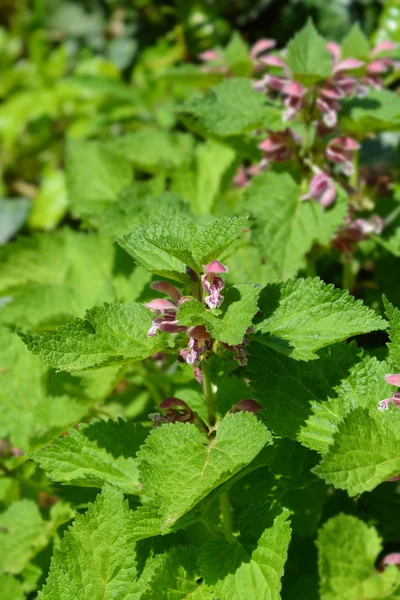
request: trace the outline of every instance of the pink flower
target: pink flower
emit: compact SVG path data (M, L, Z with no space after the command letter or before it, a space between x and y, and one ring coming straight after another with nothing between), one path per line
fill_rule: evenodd
M188 333L190 337L188 346L189 350L188 354L186 356L186 362L191 365L195 366L199 364L200 360L202 354L208 350L211 346L211 335L208 333L203 325L199 326L188 328Z
M263 59L264 53L270 50L276 46L276 42L271 39L259 39L250 49L250 57L254 63Z
M388 554L383 557L379 564L378 570L382 572L383 571L384 571L386 567L390 565L394 565L398 568L400 568L400 553L398 552L394 552L389 554Z
M207 62L211 61L220 60L224 57L218 52L214 50L209 50L202 52L199 56L199 57L203 62Z
M179 325L176 316L178 305L168 300L160 298L158 298L151 301L145 305L148 308L155 314L155 318L153 319L152 324L148 332L148 337L154 337L158 330L169 333L176 333L186 331L187 328Z
M393 403L399 408L400 408L400 393L395 393L392 397L384 400L379 403L378 408L381 411L387 410L390 404Z
M284 132L276 132L272 133L262 142L258 146L263 152L266 159L275 162L282 162L288 160L292 154L292 149L290 146L288 131Z
M310 192L306 195L302 197L302 200L314 199L318 201L325 209L330 206L334 203L336 196L336 192L334 182L325 172L321 172L314 175L311 181L310 186Z
M322 113L323 117L323 121L326 126L330 128L334 127L337 123L338 118L337 114L340 109L340 104L336 101L334 99L325 97L323 98L318 98L316 103L318 110Z
M166 281L158 281L150 284L152 289L164 294L170 296L174 302L178 302L182 296L182 292L172 284Z
M386 382L397 387L400 387L400 374L389 374L385 376L385 378Z
M224 287L224 282L221 277L218 277L217 274L226 273L228 272L228 268L218 261L215 260L204 266L205 273L201 278L203 288L208 294L205 298L205 303L212 309L218 308L223 303L223 296L221 295L221 291Z
M325 154L328 160L332 162L341 164L343 168L343 172L347 175L351 175L354 171L353 161L353 153L360 148L360 146L357 141L350 137L336 137L329 142Z
M240 412L240 411L247 412L252 412L253 414L257 414L257 412L263 408L256 400L252 399L244 399L235 404L231 409L233 413Z

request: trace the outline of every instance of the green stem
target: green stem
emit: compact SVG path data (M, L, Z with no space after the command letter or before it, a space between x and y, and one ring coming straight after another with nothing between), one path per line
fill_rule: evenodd
M216 421L216 401L212 386L210 367L208 360L204 357L201 362L201 369L203 377L203 389L207 406L208 414L208 421L210 426L214 425Z
M342 289L348 289L351 293L354 283L354 279L353 266L351 258L345 259L343 263L342 280Z
M357 190L358 189L359 181L359 166L360 152L359 150L354 152L353 158L353 162L354 170L350 177L349 182L352 187Z
M385 219L385 226L387 226L393 222L397 217L400 213L400 206L397 206Z
M223 525L225 530L229 533L233 533L233 514L228 492L225 492L220 495L220 506L222 518Z

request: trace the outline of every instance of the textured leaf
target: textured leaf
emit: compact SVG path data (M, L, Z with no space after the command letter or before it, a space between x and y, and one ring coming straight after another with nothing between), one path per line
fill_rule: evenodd
M15 600L25 600L26 597L23 591L23 587L19 580L12 576L4 574L0 574L0 585L1 595L4 600L10 599Z
M228 44L224 50L223 53L226 64L229 70L234 76L241 77L250 77L253 71L253 67L248 46L238 32L234 32Z
M203 95L189 100L183 105L182 113L195 119L206 132L224 138L246 133L258 128L280 129L282 125L279 109L272 104L261 94L252 89L251 83L248 79L240 78L231 78L219 84Z
M196 598L201 599L202 595L196 596L197 591L201 591L199 585L196 581L199 576L197 566L197 549L193 546L180 546L171 549L164 553L156 555L153 559L148 560L146 566L151 578L151 589L142 595L142 600L152 600L157 593L157 600L188 599L193 600ZM212 600L211 596L208 600Z
M181 324L190 326L204 324L208 332L217 340L230 345L240 344L242 341L247 329L251 326L252 320L258 309L257 303L261 288L256 287L252 284L243 284L228 288L224 294L224 301L219 312L222 313L217 316L207 309L198 301L194 299L183 303L178 312L178 320Z
M400 474L400 416L397 408L393 408L383 414L376 409L375 415L361 408L357 408L350 412L344 421L339 427L334 439L334 443L314 471L328 483L332 483L336 488L345 489L350 496L373 490L378 485L389 478Z
M96 213L96 206L103 201L115 201L120 191L132 182L132 167L130 161L120 152L111 147L106 143L96 141L78 140L71 140L68 145L66 170L67 176L67 191L72 212L76 216L89 212Z
M215 596L220 600L269 600L280 600L281 579L287 555L287 551L290 539L290 525L288 521L289 511L269 510L265 504L253 507L242 515L241 536L230 543L222 539L209 540L200 548L199 565L205 584L214 591Z
M382 548L382 543L375 529L353 516L341 514L329 520L320 531L318 539L320 583L321 600L374 600L379 598L393 600L399 597L400 579L399 573L394 566L389 567L382 573L376 572L375 561Z
M346 415L356 407L363 407L375 413L379 402L390 395L391 387L383 379L387 371L387 365L363 354L354 343L350 345L343 343L321 350L318 354L319 359L310 363L298 362L276 351L258 344L250 344L247 349L249 362L247 370L251 385L255 392L257 400L264 406L263 417L268 427L279 436L291 438L314 450L325 453L333 442L336 433Z
M107 421L95 421L89 425L81 423L78 430L73 428L69 430L68 435L55 441L41 450L30 455L46 473L51 480L77 486L90 487L101 487L106 482L116 485L126 493L133 494L138 492L138 471L135 456L147 435L147 431L139 424L130 423L120 420L119 422Z
M55 550L46 584L37 597L41 600L66 600L82 598L86 600L109 600L119 598L126 600L134 600L141 597L135 595L137 564L135 546L132 535L132 514L123 498L123 492L107 484L94 504L90 504L86 514L77 516L73 526L66 533L58 549Z
M312 360L316 358L315 352L321 348L356 335L386 328L386 323L380 316L344 291L337 289L331 284L327 285L318 278L292 279L284 283L270 284L264 288L260 295L259 306L261 310L259 321L255 326L255 331L264 334L256 339L261 342L296 359L305 360Z
M389 359L394 368L395 372L400 372L400 310L396 308L384 297L383 299L385 307L385 313L389 322L389 334L390 342L388 343L389 353Z
M131 233L119 238L119 243L135 260L139 264L153 273L182 281L188 281L185 272L186 264L200 273L203 266L219 256L241 233L247 219L234 217L217 219L209 225L201 227L196 227L193 222L177 218L166 219L162 221L152 220L149 226L144 228L137 228Z
M337 188L337 199L334 205L328 210L322 208L320 204L313 201L301 201L301 190L289 174L269 171L253 179L244 194L244 209L254 215L255 221L254 241L260 245L265 262L266 281L274 281L278 279L286 279L296 274L305 264L305 256L315 242L326 246L339 226L343 223L347 210L347 198L343 190Z
M166 533L174 523L214 489L237 473L253 460L266 443L270 443L271 438L267 429L251 413L239 413L226 417L219 426L215 438L207 445L207 439L194 425L177 423L163 425L160 429L152 430L138 454L140 479L143 484L143 493L153 506L158 507L159 523L159 532Z
M326 42L317 32L311 20L309 20L303 29L295 35L293 39L287 44L287 51L286 62L292 74L293 79L307 86L311 85L330 76L332 68L332 59L326 48Z
M137 302L127 304L106 304L101 307L95 307L86 312L84 320L76 319L74 323L59 328L53 333L36 334L19 332L20 336L30 351L39 356L44 362L58 369L67 371L81 370L131 362L144 359L166 347L171 340L165 334L158 335L154 338L149 338L147 334L152 322L152 312Z

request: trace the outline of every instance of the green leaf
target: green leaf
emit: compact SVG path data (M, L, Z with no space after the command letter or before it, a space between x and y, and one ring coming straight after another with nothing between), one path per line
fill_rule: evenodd
M332 59L326 48L326 40L319 35L310 19L302 30L296 34L287 46L286 62L291 72L293 79L306 86L310 86L319 81L331 76L332 68Z
M376 559L382 549L382 542L374 527L370 527L354 516L341 514L329 520L319 532L318 540L320 583L320 593L321 600L362 600L384 598L391 600L398 597L400 582L400 575L395 566L390 566L382 573L377 572L375 565Z
M299 360L312 360L317 358L316 351L324 347L355 335L377 330L386 329L387 323L372 310L368 308L359 300L355 300L348 292L337 289L331 284L327 285L318 278L292 279L284 283L270 284L263 289L260 296L259 306L262 311L254 330L264 335L257 338L260 342Z
M89 425L81 423L78 430L74 428L70 429L67 436L54 441L51 445L46 446L41 450L33 453L29 456L38 463L51 480L77 486L90 487L102 487L105 482L118 486L126 493L133 494L138 493L138 478L137 461L134 457L147 436L147 431L141 425L122 421L115 422L95 421Z
M190 326L204 324L208 332L217 340L230 345L240 344L258 309L257 303L261 288L257 287L252 284L241 284L241 285L229 287L224 294L224 300L219 312L218 316L209 311L198 301L193 299L182 304L178 312L177 318L180 324Z
M95 307L87 311L84 319L76 319L74 323L60 327L53 333L36 334L19 332L19 335L32 353L39 356L47 364L60 370L71 371L90 369L142 360L163 349L170 343L170 338L163 334L150 338L146 335L152 323L152 312L141 304L132 302L128 304L106 304L101 307Z
M151 220L149 227L137 228L131 233L120 237L118 242L135 260L139 264L153 273L180 281L187 282L186 265L201 273L203 265L215 259L241 234L246 218L240 217L217 219L209 225L198 227L192 222L175 217L170 219L158 220Z
M60 505L51 509L50 514L50 520L46 521L42 518L37 504L33 500L24 499L12 503L5 512L0 515L0 571L15 574L20 573L32 558L36 556L47 544L56 531L59 525L68 521L72 516L71 510L65 505Z
M363 355L354 343L350 344L340 343L318 351L318 360L307 363L296 361L273 349L257 344L250 344L247 349L248 360L247 375L256 398L266 409L262 414L265 424L278 436L291 438L314 450L322 453L327 452L346 415L355 408L364 407L375 414L379 401L390 395L391 386L385 382L384 376L387 372L387 364L378 362L375 358Z
M261 94L253 89L250 80L242 78L230 78L219 84L203 95L186 101L181 110L182 115L195 120L196 125L209 134L215 135L222 138L244 134L258 128L282 129L281 110L270 102Z
M228 44L224 50L223 53L226 65L231 73L235 76L240 77L250 77L253 70L253 65L250 56L249 47L238 32L234 32Z
M281 583L291 532L288 520L289 510L270 509L264 504L252 507L242 515L241 524L241 536L229 542L222 539L213 539L206 542L200 549L199 563L204 582L214 593L219 600L239 600L243 598L247 600L280 600Z
M130 600L140 597L135 595L137 568L137 560L135 546L133 539L133 514L124 500L122 492L107 483L94 504L90 504L85 515L77 515L73 526L65 534L59 548L55 550L46 584L37 597L41 600L58 600L62 597L69 598L84 598L88 600L109 600L118 598Z
M343 100L342 104L343 108L340 113L340 127L348 134L364 137L367 131L369 134L387 131L400 131L400 108L397 93L387 90L370 90L369 94L364 98L355 98Z
M228 146L211 139L197 146L194 158L194 163L176 171L173 176L171 186L171 190L177 193L190 202L190 205L194 214L203 215L210 214L218 196L221 193L223 184L235 158L235 152Z
M395 370L400 372L400 310L392 305L384 295L383 300L385 308L385 313L389 323L389 335L390 341L387 345L389 349L389 359Z
M24 593L22 585L19 580L12 576L4 574L0 574L0 584L1 594L4 600L10 599L15 600L25 600L26 597Z
M334 438L334 443L314 471L328 483L332 483L336 488L345 489L352 496L371 490L384 481L400 473L400 416L397 408L392 408L383 414L376 408L375 414L362 408L357 408L350 412L339 428Z
M96 208L100 202L117 200L119 192L132 182L132 166L128 158L124 154L103 142L82 140L71 140L68 145L66 170L67 176L67 188L70 205L73 215L78 217L84 213L96 212Z
M327 210L322 208L320 204L313 201L301 201L301 190L289 174L269 171L253 179L250 185L245 189L243 209L255 216L254 241L260 245L265 262L267 281L274 281L287 278L296 275L299 270L305 266L305 256L315 242L326 246L340 224L343 223L347 210L347 196L341 188L337 188L337 199L333 207Z
M31 212L29 216L29 227L34 228L49 230L57 226L64 216L67 209L68 203L66 188L65 173L61 170L50 166L45 169L43 174L39 191L33 200Z
M152 600L157 593L157 600L171 600L174 598L180 598L190 600L197 598L200 600L212 600L212 597L204 596L200 595L196 596L197 591L200 591L200 586L196 581L199 577L197 566L197 549L193 546L187 545L172 548L162 554L156 555L153 559L149 559L146 564L148 575L146 572L147 577L151 576L151 589L141 597L141 600ZM140 578L143 579L143 573Z
M271 436L263 424L253 415L249 413L230 414L219 425L215 439L208 443L207 439L194 425L181 423L167 424L151 432L138 454L140 479L143 484L143 494L148 500L151 509L158 508L158 531L165 534L178 519L190 510L201 500L221 484L227 481L252 461L264 446L271 442ZM152 527L154 532L155 523Z
M141 170L148 173L156 173L162 170L172 170L190 162L194 147L194 140L193 136L187 133L178 133L160 130L148 127L146 127L132 133L127 134L108 143L107 147L122 155L136 167Z
M361 29L359 23L355 23L343 40L341 44L342 59L350 58L354 58L368 62L370 57L370 45L368 39Z
M0 438L9 438L14 446L26 452L51 440L60 435L85 416L88 410L88 397L84 398L82 382L77 379L75 383L77 389L80 382L80 395L76 394L74 398L70 397L59 383L59 376L50 373L48 368L36 357L29 353L15 334L9 331L0 329L0 402L2 409L2 417L0 425Z

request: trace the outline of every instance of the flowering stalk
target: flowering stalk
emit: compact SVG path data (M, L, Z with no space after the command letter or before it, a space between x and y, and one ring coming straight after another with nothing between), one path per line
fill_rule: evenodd
M216 400L212 385L210 365L208 360L204 356L201 361L201 369L203 377L203 389L207 407L208 417L208 422L211 427L215 426L216 420Z

